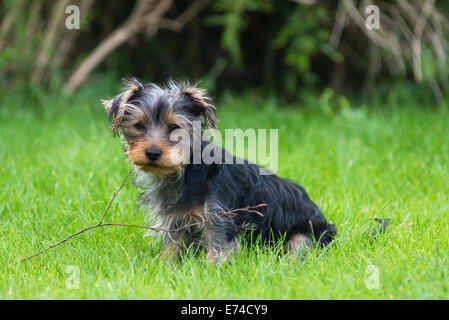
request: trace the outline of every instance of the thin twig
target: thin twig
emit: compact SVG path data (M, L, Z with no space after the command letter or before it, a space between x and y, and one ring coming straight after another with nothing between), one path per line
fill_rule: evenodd
M124 187L128 185L127 181L129 177L133 172L131 168L128 174L123 181L118 190L114 192L113 196L106 209L103 215L98 224L93 225L82 229L58 242L38 252L24 258L19 261L23 262L39 255L45 252L66 242L72 238L85 232L96 228L108 226L125 227L129 227L145 229L150 230L157 232L178 232L184 229L201 224L209 222L219 217L226 215L232 215L238 212L242 211L254 213L262 217L265 215L254 209L267 206L267 204L261 204L254 206L247 206L243 208L235 209L228 211L222 211L211 217L202 221L190 224L174 229L166 229L155 227L151 227L132 224L110 223L103 223L105 217L109 211L111 207L113 202L117 196Z
M104 226L96 224L98 225L91 226L83 229L58 242L36 253L20 260L20 262L30 259L43 253L67 241L73 237L85 232L85 231L102 226Z
M130 175L132 174L133 170L131 168L128 174L123 181L119 188L116 192L114 192L113 196L106 209L98 225L101 225L104 219L112 204L116 197L123 187L127 186L127 184L126 182Z

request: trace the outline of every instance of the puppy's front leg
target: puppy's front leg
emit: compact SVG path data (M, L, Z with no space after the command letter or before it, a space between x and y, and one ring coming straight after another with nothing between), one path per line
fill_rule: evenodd
M237 238L228 239L226 235L225 236L221 230L221 232L214 230L209 229L207 236L207 250L208 260L215 264L219 264L222 262L227 262L233 256L237 256L238 252L238 244Z
M235 247L229 248L217 247L212 244L208 244L207 252L208 256L208 260L217 265L223 262L228 262L231 257L233 256L237 256L238 254L238 245L233 246Z
M162 249L161 258L164 261L168 262L172 262L179 258L182 252L183 252L183 248L182 244L176 242L171 239L167 238L168 239L164 239L164 244Z
M287 245L288 247L288 251L290 254L292 258L300 257L301 261L305 260L306 250L309 246L309 241L308 237L304 234L298 233L292 235L288 241Z

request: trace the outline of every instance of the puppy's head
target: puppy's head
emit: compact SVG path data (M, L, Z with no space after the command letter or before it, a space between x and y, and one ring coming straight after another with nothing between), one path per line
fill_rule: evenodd
M169 82L166 87L160 87L154 84L144 84L136 78L125 79L126 88L124 92L112 99L102 101L108 115L113 133L121 133L126 141L126 151L129 161L139 167L144 171L156 174L169 174L181 171L190 155L185 148L186 140L190 144L192 140L192 135L195 124L200 122L201 130L207 127L214 129L217 120L214 108L205 94L205 90L183 83ZM179 137L184 136L184 144L180 144Z

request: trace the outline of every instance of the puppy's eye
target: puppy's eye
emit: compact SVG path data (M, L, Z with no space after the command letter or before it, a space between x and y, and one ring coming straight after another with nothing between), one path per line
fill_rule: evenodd
M139 123L135 124L135 128L140 131L142 131L146 129L146 127L144 123L142 122L137 122Z
M168 129L170 133L171 132L172 132L177 129L180 129L180 126L173 124L171 125L170 125Z

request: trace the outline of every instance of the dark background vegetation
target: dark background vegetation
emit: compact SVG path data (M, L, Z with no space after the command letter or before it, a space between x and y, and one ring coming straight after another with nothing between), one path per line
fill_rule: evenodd
M448 88L447 41L449 1L385 1L343 0L339 1L289 0L194 0L190 1L152 0L121 1L69 0L45 1L41 0L0 0L0 84L3 89L28 87L70 92L82 87L132 74L148 81L159 82L171 77L203 82L213 95L219 95L224 89L239 92L249 89L274 94L285 101L296 101L306 89L320 91L328 87L336 94L357 94L368 89L388 93L391 86L400 81L414 83L410 91L419 92L443 104ZM66 15L65 8L71 4L79 5L81 12L81 25L79 30L68 30L65 26ZM370 4L376 4L380 10L380 30L368 30L364 25L367 14L364 9Z
M422 299L447 299L449 290L449 177L448 38L449 0L326 0L121 0L0 0L0 299ZM207 262L207 252L189 249L181 262L169 266L159 260L163 240L158 237L143 237L144 230L128 228L98 228L23 264L17 261L97 222L129 169L121 141L108 131L108 120L100 99L110 99L122 90L121 77L134 74L149 82L161 82L171 77L201 82L213 96L220 121L218 129L278 129L278 142L273 150L271 143L260 153L278 156L278 175L300 183L338 231L334 244L323 250L308 249L304 263L283 256L282 247L243 246L231 264L213 267ZM149 222L136 198L142 190L131 185L119 192L104 222L143 225ZM78 5L82 14L79 31L65 28L67 5ZM366 9L370 3L380 8L380 30L365 29ZM367 235L376 224L374 217L391 219L386 232L375 239ZM245 136L242 156L251 160L262 145L257 138L257 150ZM67 285L79 275L79 290Z

